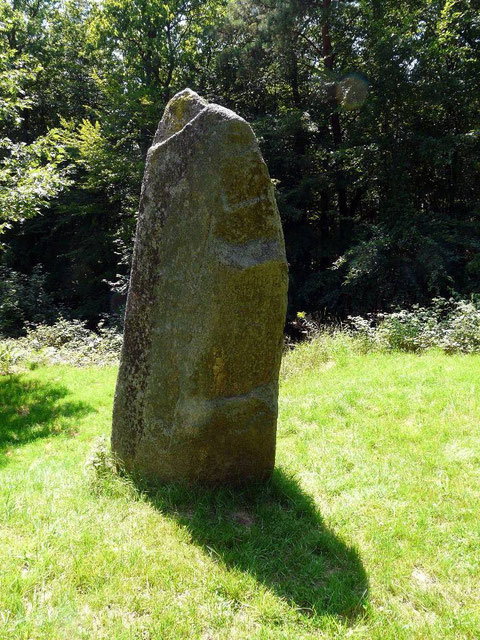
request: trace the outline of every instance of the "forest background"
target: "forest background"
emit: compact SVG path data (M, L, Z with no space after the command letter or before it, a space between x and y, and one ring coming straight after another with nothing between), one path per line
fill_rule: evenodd
M330 321L429 301L437 296L467 298L479 293L480 263L480 2L476 0L68 0L0 0L0 334L20 335L28 323L51 322L60 316L87 321L92 328L101 320L121 312L127 286L138 200L146 153L166 103L177 91L189 86L207 99L235 110L253 125L276 187L290 267L290 319L300 310Z

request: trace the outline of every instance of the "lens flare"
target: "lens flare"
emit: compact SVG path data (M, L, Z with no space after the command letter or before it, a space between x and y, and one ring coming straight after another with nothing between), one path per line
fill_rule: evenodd
M368 83L365 78L358 74L349 74L336 84L337 99L344 109L349 110L359 109L363 105L367 98L368 94Z

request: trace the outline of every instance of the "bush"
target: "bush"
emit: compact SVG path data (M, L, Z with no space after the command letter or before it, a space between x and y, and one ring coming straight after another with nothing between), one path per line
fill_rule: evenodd
M41 265L36 265L29 276L0 265L0 335L12 337L17 337L24 334L27 322L35 323L48 322L52 320L57 311L50 297L46 292L45 285L46 276Z
M439 341L439 345L447 352L462 352L467 353L480 352L480 309L472 302L461 301L456 303L449 316L448 320L443 329L443 333Z
M15 348L15 340L5 340L0 342L0 375L9 375L14 372L15 366L19 359L20 354L17 348Z
M40 324L36 325L32 324L27 329L26 341L33 348L37 350L50 347L57 349L67 345L71 348L77 347L80 349L84 347L92 337L92 332L87 329L84 322L77 320L68 320L61 318L52 325Z
M480 352L480 307L473 301L459 301L438 298L433 300L430 308L415 306L408 310L403 310L386 314L373 314L367 317L349 317L348 328L352 336L364 342L371 349L387 349L416 352L434 347L438 347L449 353L459 352L466 353Z
M12 373L13 368L32 367L42 364L71 364L79 366L93 365L98 366L114 364L118 361L122 343L122 334L114 327L107 327L104 323L100 323L96 331L92 331L87 328L84 322L77 320L67 320L62 318L52 325L41 324L29 326L25 337L0 341L0 374Z

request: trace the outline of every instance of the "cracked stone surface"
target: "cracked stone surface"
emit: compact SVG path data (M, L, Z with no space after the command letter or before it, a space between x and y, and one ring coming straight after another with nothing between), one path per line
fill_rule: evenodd
M188 89L177 94L167 106L147 157L141 197L125 323L124 343L114 402L112 448L128 469L139 472L155 481L218 484L267 479L274 467L277 411L278 381L286 307L287 267L281 224L269 175L250 125L232 111L206 101Z

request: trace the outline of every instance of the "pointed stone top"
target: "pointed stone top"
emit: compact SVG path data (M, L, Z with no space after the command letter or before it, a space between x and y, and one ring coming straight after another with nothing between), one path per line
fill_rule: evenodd
M195 92L188 88L186 88L175 95L168 103L163 116L159 124L153 143L156 144L165 140L176 133L177 133L201 111L208 106L208 102L203 99Z

